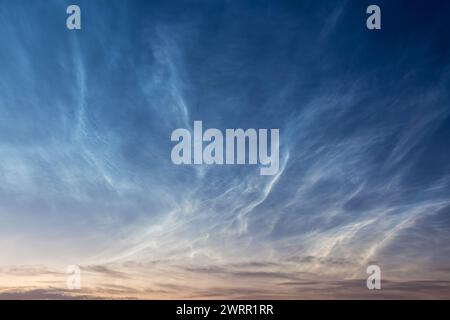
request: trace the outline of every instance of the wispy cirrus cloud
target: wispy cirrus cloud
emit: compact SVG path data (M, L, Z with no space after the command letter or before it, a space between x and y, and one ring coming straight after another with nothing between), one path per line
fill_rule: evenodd
M359 25L364 7L359 4L304 1L256 4L241 2L155 3L108 1L81 1L84 27L78 34L64 29L65 4L57 1L36 1L31 5L18 1L0 6L0 61L5 61L0 76L0 255L2 297L65 297L65 265L81 265L88 292L80 292L78 297L329 297L370 297L363 280L368 263L379 264L388 283L380 298L447 296L448 247L450 171L449 132L449 74L448 48L440 36L448 29L443 9L436 9L435 19L420 28L401 28L412 20L421 22L422 10L417 4L384 3L382 7L399 12L394 24L389 15L384 17L387 28L375 35ZM280 128L281 137L281 165L277 176L261 177L256 166L174 166L170 160L170 132L179 127L190 128L196 119L213 128Z

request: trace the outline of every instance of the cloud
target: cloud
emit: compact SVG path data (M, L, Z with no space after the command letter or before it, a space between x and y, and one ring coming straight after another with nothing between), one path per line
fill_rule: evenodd
M383 9L398 12L396 23L390 23L390 30L375 34L354 25L362 6L345 1L334 3L312 1L268 3L198 1L194 6L177 1L173 4L82 1L83 25L81 32L70 32L64 27L65 5L57 1L41 1L25 6L11 2L0 7L0 61L7 61L0 75L0 255L0 286L13 290L3 295L64 296L65 292L39 286L64 284L66 265L79 264L85 272L89 291L85 295L124 297L298 297L319 296L324 289L327 297L373 297L358 286L368 264L379 264L388 282L385 293L373 293L378 297L398 297L404 293L414 297L445 296L447 288L420 280L447 281L450 179L449 127L449 60L441 35L447 18L442 8L435 12L433 21L404 29L410 20L421 21L422 9L414 4L386 3ZM206 128L280 128L281 165L277 176L260 177L257 166L174 166L170 160L170 132L179 127L190 128L194 120L202 120ZM22 292L12 283L19 278L29 292ZM311 289L302 293L300 285L310 283Z

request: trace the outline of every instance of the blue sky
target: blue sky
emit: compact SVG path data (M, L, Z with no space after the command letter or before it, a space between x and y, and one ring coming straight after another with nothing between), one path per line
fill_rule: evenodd
M48 287L33 281L33 275L52 275L56 284L64 280L64 266L78 264L94 278L86 294L149 297L211 297L316 297L324 281L338 290L325 292L333 297L353 297L365 288L366 266L378 263L389 285L383 295L448 296L450 261L450 148L450 61L448 35L450 5L444 1L375 1L382 9L382 30L370 31L365 26L368 1L76 1L82 12L82 30L70 31L65 28L67 1L0 1L0 271L6 280L0 282L0 292L46 292ZM172 130L192 127L194 120L202 120L205 128L280 128L280 172L273 176L260 176L258 166L175 166L170 160ZM120 279L120 290L110 291L111 278Z

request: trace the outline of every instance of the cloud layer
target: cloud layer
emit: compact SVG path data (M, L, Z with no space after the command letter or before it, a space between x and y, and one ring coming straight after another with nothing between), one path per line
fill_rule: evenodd
M447 2L424 6L417 3L381 1L384 29L374 32L365 29L365 4L348 1L274 1L255 3L244 1L176 1L169 4L162 1L78 1L82 11L82 31L67 31L64 1L9 1L0 5L0 179L0 266L2 270L0 298L67 298L74 294L64 292L65 265L81 265L85 287L79 298L137 297L326 298L449 297L450 160L449 45L441 36L449 31ZM181 127L190 129L196 119L209 128L280 128L280 172L273 176L260 176L258 166L174 166L170 161L171 131ZM380 265L386 284L382 293L372 294L365 289L366 268L370 264Z

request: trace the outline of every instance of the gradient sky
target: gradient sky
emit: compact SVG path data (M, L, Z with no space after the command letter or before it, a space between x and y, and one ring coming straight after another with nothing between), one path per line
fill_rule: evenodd
M450 30L448 1L230 1L14 0L0 0L0 298L136 297L141 298L412 298L450 297ZM170 160L172 130L192 127L194 120L202 120L205 128L280 128L280 172L273 176L260 176L258 166L174 166ZM79 265L83 271L81 292L65 291L66 265ZM379 293L366 290L366 267L372 263L381 266L383 288ZM66 7L76 3L82 8L82 31L69 31L66 27ZM366 28L366 7L377 3L382 9L382 30L370 31Z

